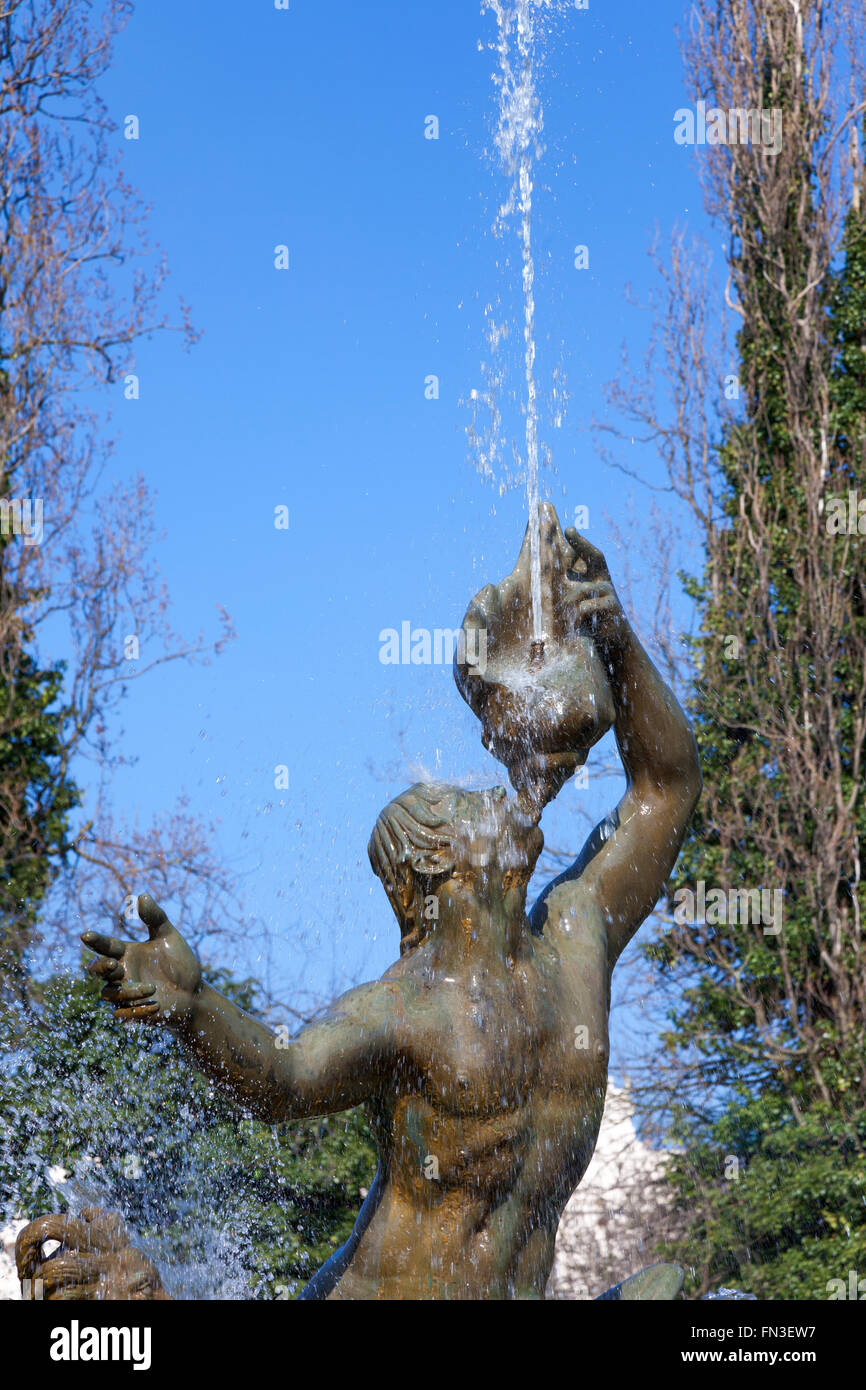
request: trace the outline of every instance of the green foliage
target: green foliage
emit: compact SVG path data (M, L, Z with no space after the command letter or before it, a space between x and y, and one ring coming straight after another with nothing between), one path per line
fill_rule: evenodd
M363 1113L271 1127L243 1115L191 1069L173 1039L160 1030L118 1024L99 1002L99 983L59 977L46 982L35 1001L0 1021L7 1061L0 1073L0 1207L30 1216L65 1209L66 1202L47 1176L49 1165L60 1165L73 1176L71 1194L123 1212L163 1271L170 1291L185 1297L290 1298L348 1236L376 1166L376 1151ZM254 1001L252 981L234 987L223 976L219 987L246 1008Z
M43 670L26 649L33 639L21 616L23 600L4 579L4 552L14 538L0 535L0 626L8 634L5 647L0 653L0 988L26 989L26 952L38 919L39 908L62 862L67 841L70 813L80 802L79 792L66 769L61 733L62 715L59 706L64 670L62 663Z
M835 353L835 369L832 383L837 453L849 463L851 483L862 480L862 447L864 423L866 419L866 218L852 208L848 214L845 237L845 269L835 280L830 297L831 331Z
M779 938L727 924L700 927L696 951L676 928L658 937L648 951L676 998L664 1042L703 1078L704 1103L678 1105L671 1135L680 1148L670 1172L689 1230L666 1250L693 1271L691 1290L722 1281L765 1298L828 1298L828 1281L866 1272L866 1037L851 1022L861 957L857 923L866 909L863 887L825 876L824 902L816 899L816 850L830 807L805 803L794 759L785 760L763 732L779 703L795 713L804 730L818 710L833 732L813 738L815 766L837 759L840 790L861 845L866 834L863 775L852 756L863 671L857 669L865 625L863 542L820 554L805 522L810 506L789 425L798 415L783 366L793 328L757 258L747 292L753 296L739 341L745 407L742 419L728 430L721 450L723 535L702 579L686 578L686 591L697 603L702 625L691 645L696 673L691 708L706 788L679 863L674 886L785 884L784 953ZM838 268L827 289L824 352L831 383L828 492L866 487L866 215L851 207ZM830 658L817 659L810 640L814 622L803 578L815 564L831 566L823 577L851 597ZM792 215L784 237L766 253L784 259L789 285L805 283L802 188L791 187ZM750 521L744 481L756 450L765 530L760 548L739 544L738 530ZM826 894L837 892L845 909L834 918L853 925L831 943ZM726 634L738 634L740 649L728 655ZM778 658L772 678L766 652Z
M866 1114L861 1109L851 1118L818 1104L796 1120L784 1097L766 1094L727 1108L703 1141L689 1148L687 1161L680 1161L673 1170L678 1197L686 1209L698 1213L684 1240L667 1247L667 1253L694 1267L705 1264L723 1280L762 1299L828 1299L831 1280L841 1279L847 1286L849 1271L866 1271Z

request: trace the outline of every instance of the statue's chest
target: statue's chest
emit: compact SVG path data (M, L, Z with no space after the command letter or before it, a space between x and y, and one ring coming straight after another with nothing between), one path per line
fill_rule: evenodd
M417 1193L441 1194L450 1184L505 1188L522 1172L534 1148L539 1106L560 1105L566 1131L586 1108L588 1096L604 1085L607 1040L604 1028L604 1058L597 1052L605 1010L593 1004L591 991L561 990L561 977L548 988L537 973L522 978L517 971L513 980L487 990L441 980L416 1015L417 1028L404 1082L394 1099L388 1130L393 1171ZM574 1030L586 1027L590 1047L582 1047L583 1034ZM566 1136L557 1130L556 1151ZM436 1174L437 1184L429 1188L430 1174Z
M458 994L447 1009L441 1009L441 994L435 1020L423 1029L414 1048L414 1076L406 1090L396 1098L392 1127L394 1172L420 1196L435 1201L453 1185L477 1191L510 1186L521 1167L528 1142L532 1099L538 1080L539 1037L535 1021L509 1000Z
M552 1016L538 999L530 997L517 980L512 988L490 989L461 987L449 992L437 991L437 999L418 1034L414 1053L421 1092L437 1110L455 1115L473 1115L484 1119L522 1108L538 1080L541 1056L547 1047Z

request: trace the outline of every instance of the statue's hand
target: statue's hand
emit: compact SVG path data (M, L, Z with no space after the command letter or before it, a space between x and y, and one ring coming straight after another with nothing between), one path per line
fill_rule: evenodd
M137 899L138 914L149 932L147 942L127 942L93 932L83 933L82 942L99 955L87 968L88 972L106 981L101 998L113 1006L117 1017L121 1020L181 1024L191 1010L194 998L202 983L201 966L195 954L153 899L145 894Z
M157 1270L144 1254L129 1243L129 1237L119 1215L88 1206L79 1217L56 1215L39 1218L20 1231L16 1245L16 1261L24 1298L31 1300L66 1301L105 1300L130 1301L152 1301L168 1299ZM59 1242L59 1249L46 1256L42 1247L52 1241Z
M508 768L511 781L526 809L536 815L557 793L617 718L609 669L616 647L630 631L614 590L603 555L573 528L563 534L554 507L545 501L539 508L540 624L534 622L532 595L532 546L529 526L514 570L498 584L485 586L471 603L463 622L463 648L455 658L455 678L460 692L481 721L484 746Z
M627 640L631 629L611 580L606 560L602 552L588 541L576 528L570 527L563 532L575 555L568 579L568 596L575 609L580 629L586 632L603 653L612 654Z

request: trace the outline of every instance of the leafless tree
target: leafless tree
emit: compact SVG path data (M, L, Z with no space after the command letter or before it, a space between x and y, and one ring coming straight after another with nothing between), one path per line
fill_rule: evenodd
M632 460L634 443L654 448L665 464L666 481L657 489L665 516L688 532L700 551L702 630L690 656L673 632L669 573L658 575L655 655L731 751L727 777L708 777L697 832L712 849L716 884L733 888L771 884L785 894L786 910L810 927L767 937L762 920L740 921L733 931L660 913L679 988L703 978L725 991L743 1032L737 1043L738 1077L725 1074L713 1047L629 1059L644 1126L665 1133L673 1102L709 1117L719 1089L737 1079L758 1091L770 1081L788 1086L794 1121L800 1120L794 1078L808 1077L813 1093L827 1105L862 1107L866 1092L862 1053L866 1006L861 847L866 719L866 560L862 535L827 526L828 500L864 486L864 422L842 421L833 385L837 348L827 331L832 279L852 216L862 216L864 180L859 134L866 109L866 16L860 4L841 0L693 0L681 38L690 96L728 121L728 138L694 151L708 212L728 240L719 282L708 250L678 227L667 250L652 249L658 272L651 349L639 372L627 364L609 392L609 413L597 428L609 463L650 487ZM730 112L781 112L781 141L731 139ZM744 960L772 950L775 985L760 982ZM632 1007L652 994L639 964L630 983ZM739 876L746 851L762 879L745 886ZM659 1026L673 1000L648 998Z
M85 770L89 788L82 819L66 848L63 898L42 912L42 933L65 929L94 889L106 908L120 909L131 863L145 856L151 877L175 893L182 885L222 885L211 838L187 811L118 840L108 790L124 755L118 735L117 710L129 686L166 661L208 661L233 634L227 614L219 609L215 636L185 639L170 629L168 593L154 561L153 496L144 478L112 479L104 397L132 367L135 343L157 330L177 332L189 343L194 337L185 305L176 323L162 310L166 273L163 257L147 241L147 210L123 176L117 127L99 98L98 85L111 60L113 40L132 10L128 0L110 0L102 7L85 0L0 0L0 497L4 506L4 533L0 547L0 680L8 697L22 684L29 660L43 670L63 655L67 668L58 701L61 748L35 803L49 800L57 786ZM33 793L11 769L0 784L0 861L9 875L22 858L45 855ZM15 921L5 921L4 942L19 952ZM4 726L0 740L20 738L22 730ZM29 507L30 535L22 535L20 523ZM131 638L137 643L138 660L129 660ZM20 924L33 918L23 903Z

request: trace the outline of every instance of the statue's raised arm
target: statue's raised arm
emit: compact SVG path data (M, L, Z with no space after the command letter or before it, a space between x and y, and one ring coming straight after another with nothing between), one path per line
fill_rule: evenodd
M594 901L607 925L611 967L658 899L676 860L702 783L695 740L680 705L655 668L623 613L602 553L573 528L563 534L552 505L542 503L540 544L543 640L532 639L529 531L514 570L501 584L483 588L470 607L463 626L468 635L454 669L459 689L482 721L484 745L506 765L521 802L537 816L587 756L594 743L613 726L627 779L626 791L617 809L593 831L576 862L547 888L531 914L534 928L565 919ZM484 662L469 663L465 654L484 652Z

